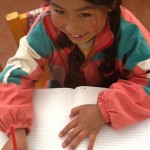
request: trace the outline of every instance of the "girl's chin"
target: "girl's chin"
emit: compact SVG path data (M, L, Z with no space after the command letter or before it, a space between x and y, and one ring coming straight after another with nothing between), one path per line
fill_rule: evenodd
M88 39L80 41L75 40L77 41L70 39L73 43L77 45L81 45L89 42L91 39L89 39L87 40Z
M72 41L74 44L79 45L85 44L87 42L76 42Z

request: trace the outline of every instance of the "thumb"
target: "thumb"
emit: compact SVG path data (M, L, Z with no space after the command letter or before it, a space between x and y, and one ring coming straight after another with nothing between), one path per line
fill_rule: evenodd
M76 107L75 107L71 109L71 113L70 113L69 117L73 117L77 115L77 113L78 115L80 111L83 106L81 105Z

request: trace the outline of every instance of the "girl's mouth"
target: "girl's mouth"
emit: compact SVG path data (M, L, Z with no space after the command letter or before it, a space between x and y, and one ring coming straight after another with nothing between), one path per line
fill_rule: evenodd
M74 41L72 42L77 42L81 41L85 38L86 34L86 33L82 34L70 34L69 38L70 36L70 40Z
M84 36L85 34L86 33L82 34L78 34L74 35L75 34L70 34L72 37L79 38Z

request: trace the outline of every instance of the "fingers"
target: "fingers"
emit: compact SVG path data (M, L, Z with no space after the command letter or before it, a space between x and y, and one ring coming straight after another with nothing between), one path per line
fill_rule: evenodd
M88 150L93 150L94 144L96 139L96 135L95 134L91 134L89 137L89 139Z
M79 134L80 130L80 129L76 127L77 128L75 128L70 132L68 136L62 144L63 147L65 147L71 143L75 137Z
M64 129L60 132L59 136L62 137L68 134L65 140L62 145L64 147L70 145L69 150L73 150L76 149L76 148L85 137L89 137L88 150L93 150L94 143L96 138L97 134L99 131L102 125L102 123L100 119L98 118L99 116L99 111L96 106L90 105L81 105L83 106L79 106L72 109L70 116L74 116L77 115L71 122L66 125Z
M62 137L66 135L71 129L76 127L77 125L77 119L76 118L73 120L65 126L63 130L59 133L59 136Z
M77 107L73 107L75 108L71 109L71 114L68 116L72 117L76 116L80 111L80 110L82 107L83 106L79 106Z
M73 139L69 148L69 150L75 150L77 147L81 142L84 138L88 136L88 132L84 131L82 131Z
M92 133L89 135L89 132L84 131L86 130L82 131L78 130L80 129L76 129L72 131L67 138L63 143L62 146L65 147L70 144L69 150L75 150L79 144L80 144L82 140L88 136L89 136L89 139L88 150L93 150L94 145L96 138L96 134Z

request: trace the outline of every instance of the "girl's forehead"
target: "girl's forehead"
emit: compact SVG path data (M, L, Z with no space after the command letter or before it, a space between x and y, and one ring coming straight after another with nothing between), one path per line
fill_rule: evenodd
M51 0L51 5L58 7L65 10L66 10L81 11L87 9L95 9L97 6L98 8L98 6L88 2L85 0Z

